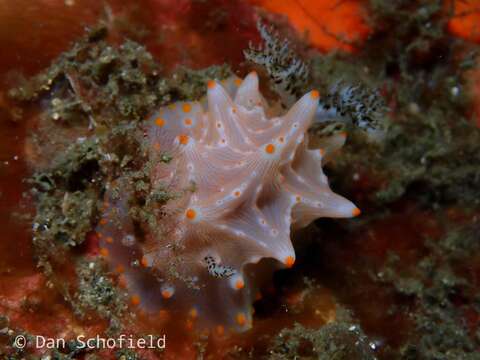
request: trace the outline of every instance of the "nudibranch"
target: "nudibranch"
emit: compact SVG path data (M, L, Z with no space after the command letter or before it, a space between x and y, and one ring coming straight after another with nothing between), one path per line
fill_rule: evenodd
M130 180L117 178L107 191L105 211L98 227L101 244L100 252L120 276L120 283L128 289L133 304L152 316L169 314L189 327L242 330L251 326L252 304L258 292L259 284L271 275L275 266L291 267L295 261L295 253L290 238L291 229L305 226L319 217L349 217L358 215L359 210L352 202L332 192L321 166L346 140L342 134L324 140L320 149L309 149L307 131L319 105L319 92L312 91L303 96L283 115L275 114L259 91L259 81L256 73L251 73L243 80L235 76L220 82L208 81L206 98L197 102L178 102L160 109L144 123L144 134L148 147L148 156L152 163L150 179L153 188L167 188L179 195L160 205L162 226L153 229L146 224L134 224L129 214L129 202L132 195ZM170 162L155 161L166 152L173 156Z

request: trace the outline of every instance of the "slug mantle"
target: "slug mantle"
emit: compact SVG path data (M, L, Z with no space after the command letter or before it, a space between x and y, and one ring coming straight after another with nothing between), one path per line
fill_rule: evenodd
M106 209L98 229L101 239L101 253L120 276L120 283L130 291L132 303L153 316L174 316L177 321L183 321L188 328L198 325L223 331L224 327L239 330L247 329L251 323L251 305L262 282L270 279L273 270L279 266L292 267L296 258L290 238L291 228L304 227L318 217L352 217L361 212L351 202L330 190L322 165L345 142L345 136L337 135L324 141L320 149L308 149L307 131L318 108L319 92L311 91L298 100L286 114L278 117L259 92L257 74L252 72L243 81L234 76L219 83L213 80L208 83L207 99L199 102L178 102L161 109L145 122L144 128L149 158L152 162L150 180L153 188L166 188L178 194L175 198L158 205L161 226L154 228L145 224L134 224L129 214L129 201L132 191L127 179L117 178L106 194ZM172 161L166 163L158 160L166 151L172 155ZM259 261L266 258L278 260Z

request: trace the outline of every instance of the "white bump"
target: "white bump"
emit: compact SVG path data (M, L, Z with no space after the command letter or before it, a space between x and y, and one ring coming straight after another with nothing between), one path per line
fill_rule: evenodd
M173 296L175 292L175 288L173 286L166 284L161 287L161 294L163 298L167 299Z
M121 241L122 245L129 247L134 245L135 243L135 237L133 235L129 234L128 234L124 236Z

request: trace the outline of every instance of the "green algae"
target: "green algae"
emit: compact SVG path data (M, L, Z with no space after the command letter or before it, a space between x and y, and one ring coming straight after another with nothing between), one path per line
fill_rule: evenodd
M312 59L312 71L313 83L326 90L339 79L350 84L360 84L368 88L381 88L391 108L382 121L384 125L384 133L380 143L373 143L363 136L354 128L349 128L349 138L332 171L332 181L338 188L347 192L356 185L352 181L352 169L360 174L368 174L380 182L372 192L368 194L370 205L381 206L392 203L402 198L413 196L426 206L436 207L440 204L459 203L477 206L480 193L479 150L480 132L471 116L472 99L468 93L468 71L475 66L475 59L478 49L473 45L454 38L445 31L446 23L451 15L443 9L442 1L403 1L385 2L371 1L373 30L372 36L354 56L339 53L317 56Z
M88 118L92 125L112 124L123 119L140 121L152 107L168 100L166 89L163 85L159 67L144 47L132 41L127 41L118 48L110 45L104 40L107 34L106 28L93 29L83 40L76 43L72 49L62 54L48 69L9 92L11 98L21 101L32 101L53 90L55 96L50 102L51 107L48 112L55 121L69 122L79 113Z
M206 93L205 85L208 80L214 78L221 80L231 75L231 71L227 65L211 67L197 71L186 68L180 68L170 76L165 76L160 66L143 46L129 39L119 46L110 45L106 39L108 32L106 27L100 26L90 30L86 37L74 44L71 50L64 52L48 69L9 91L9 96L16 101L34 101L47 94L52 96L47 112L53 120L68 123L80 115L87 119L94 128L105 126L109 128L122 121L142 121L152 109L179 100L197 100Z
M438 106L417 114L399 113L396 122L390 125L382 146L370 144L357 134L352 134L347 145L335 165L334 180L344 188L352 187L351 177L341 176L347 171L351 171L351 163L358 172L373 174L379 179L390 179L379 184L375 191L369 194L369 200L380 207L408 196L417 198L424 206L436 207L440 204L449 204L458 203L472 207L478 206L480 191L480 170L477 165L480 160L478 149L480 138L480 131L460 113L445 109Z
M101 177L98 162L101 156L98 150L98 145L95 139L91 139L78 144L71 145L65 153L59 154L52 162L51 168L36 172L29 180L32 186L31 194L36 200L36 213L33 220L33 244L39 265L46 269L51 269L49 262L63 263L68 256L68 251L84 242L87 235L92 229L97 221L99 212L100 188Z
M2 346L0 346L0 357L5 360L22 360L26 359L31 360L74 360L82 351L75 349L71 342L66 343L67 348L60 348L56 347L50 350L47 355L37 355L35 351L32 351L31 345L35 344L35 339L36 335L23 330L10 327L10 321L7 316L0 315L0 339ZM25 346L19 346L15 343L18 336L25 340Z
M233 74L231 68L226 64L221 65L215 65L204 69L194 70L184 67L180 67L172 76L169 80L168 85L170 89L171 96L173 97L172 101L181 100L196 100L206 95L206 85L208 81L212 79L221 80L227 78Z
M103 261L99 260L87 261L89 260L80 260L76 266L76 270L79 281L78 288L71 302L76 315L83 319L90 312L95 312L102 318L108 321L108 327L105 334L115 335L119 333L131 319L128 315L126 301L127 296L125 292L119 290L108 275L108 267Z
M49 68L10 91L8 95L20 105L35 103L45 105L38 117L39 126L28 138L41 160L31 162L34 173L28 181L31 185L29 197L35 199L36 209L33 219L33 243L37 262L55 287L71 305L76 315L82 318L92 312L109 321L108 333L118 332L126 324L126 307L123 293L116 288L105 265L98 261L83 261L77 251L92 233L102 214L103 198L107 184L120 177L133 186L133 195L130 216L135 221L147 224L157 231L161 205L180 194L172 193L165 187L159 186L152 188L149 179L151 168L156 162L168 163L173 159L169 153L158 154L158 159L148 159L147 152L150 145L144 141L142 122L150 112L163 105L180 100L196 100L205 95L207 81L212 78L222 79L232 74L228 66L216 66L196 71L181 67L171 75L163 74L160 66L142 45L129 40L118 46L107 43L107 28L100 26L91 30L69 50L60 55ZM78 283L74 286L62 274L62 266L76 262L76 275Z
M140 359L139 355L134 352L135 351L129 350L119 350L121 351L117 351L115 355L117 360L136 360Z
M328 94L330 88L339 81L369 89L379 89L390 108L382 117L383 136L375 142L356 128L335 120L312 128L310 132L313 138L326 136L337 131L348 131L347 143L326 169L332 187L339 193L346 194L365 211L361 219L349 222L335 222L335 230L320 231L313 226L317 238L336 237L345 232L354 238L357 231L368 231L369 225L396 212L398 204L413 203L418 208L428 209L441 219L451 207L460 208L468 214L477 213L480 203L480 131L472 114L473 100L469 92L469 71L478 67L478 46L449 35L447 28L455 2L431 1L383 1L371 0L368 21L373 31L365 43L355 44L356 54L337 52L313 55L309 60L312 87L319 89L321 94ZM420 359L478 359L479 332L468 328L464 313L478 313L479 308L474 281L468 274L468 267L478 262L478 221L473 217L466 226L450 222L445 227L445 235L439 240L427 240L424 251L426 255L406 267L398 254L391 252L380 271L370 264L366 270L344 264L351 278L357 270L378 274L375 281L382 286L376 290L394 293L397 300L389 309L390 313L413 320L413 328L395 331L397 345L384 344L377 355L383 358ZM280 358L302 358L301 342L315 331L299 327L291 345L281 337L277 343ZM317 354L309 352L307 358L318 358ZM315 251L321 252L324 248L320 245ZM347 240L341 246L351 246ZM358 299L348 299L356 303Z
M384 115L385 137L380 143L373 143L355 128L350 128L347 146L328 170L334 187L344 194L356 188L351 176L356 172L380 179L363 197L373 211L367 216L371 219L387 215L391 205L406 198L412 198L424 206L437 209L454 203L477 209L480 192L479 153L480 135L467 113L472 101L466 93L465 72L474 66L475 51L464 51L462 41L452 39L444 30L447 18L440 1L371 1L374 36L356 56L339 53L314 56L311 60L311 83L325 93L340 80L370 89L385 88L387 101L394 104L391 113ZM38 201L35 223L36 252L45 268L53 255L67 260L74 255L70 251L83 243L88 232L95 227L101 213L100 206L107 182L124 175L134 187L135 197L129 214L134 220L147 223L154 229L158 224L157 207L176 196L163 187L152 189L147 176L152 164L146 157L139 124L152 109L173 101L198 99L205 94L205 80L212 78L222 79L232 74L227 65L196 71L180 68L171 76L164 75L161 68L141 45L129 40L118 48L105 42L106 28L98 28L66 52L45 72L12 91L10 95L18 101L36 101L48 95L52 95L42 120L50 124L50 129L77 126L90 129L86 140L64 148L46 168L39 169L31 178ZM468 255L478 249L472 228L449 232L439 243L428 245L433 254L418 262L419 271L407 276L397 273L398 258L392 253L378 281L402 295L416 299L419 304L413 313L419 341L409 340L399 351L402 358L473 359L472 350L476 344L463 325L460 312L448 298L469 289L468 282L442 260L468 261ZM369 359L374 358L368 341L359 327L351 322L339 321L317 329L309 329L297 324L294 328L281 330L269 350L272 358ZM101 317L117 319L110 324L113 329L119 328L124 308L121 298L102 265L96 261L93 270L87 262L80 262L77 268L79 288L71 297L72 306L80 317L93 310L98 311ZM320 135L344 130L344 124L334 123L321 128ZM137 358L133 353L118 353L118 358ZM170 154L161 154L159 161L172 161Z
M340 306L337 310L338 317L334 322L325 324L317 329L305 327L296 322L292 328L286 328L280 331L271 341L267 353L266 359L276 360L285 359L316 359L327 360L331 359L340 360L354 359L363 360L371 360L376 359L374 351L376 345L370 341L359 325L354 322L350 312Z
M391 286L396 293L406 296L412 304L411 316L414 324L413 336L417 337L415 341L407 341L399 350L400 358L405 359L419 358L424 359L478 359L478 354L476 350L480 345L480 339L476 333L472 331L465 319L465 314L477 308L480 299L474 288L471 277L462 267L471 262L479 248L478 236L479 224L469 224L455 227L438 240L430 239L426 241L427 254L415 263L409 266L402 265L399 258L392 252L385 265L376 275L375 280Z
M412 201L419 207L430 209L439 219L444 219L446 211L452 206L473 213L479 210L480 182L480 132L471 113L473 100L468 93L468 71L476 66L478 47L451 36L445 29L452 12L441 1L397 1L387 2L371 0L373 33L355 57L342 54L334 54L314 60L314 78L327 83L342 75L350 81L383 88L392 110L385 119L386 128L384 137L380 143L372 143L355 129L350 129L347 144L329 169L333 186L344 194L354 192L358 185L353 175L368 178L369 187L362 191L360 203L370 209L358 225L366 229L371 221L387 216L399 202ZM375 280L384 285L383 290L394 292L399 300L392 305L389 311L393 314L401 312L405 318L412 319L413 324L406 337L401 338L399 348L385 348L382 356L405 359L478 359L479 336L466 325L465 313L478 308L478 297L475 293L475 286L465 267L475 263L475 254L478 250L478 225L472 220L462 226L448 221L444 227L445 235L439 240L430 239L425 243L424 256L408 265L395 253L391 251L381 271L371 270L376 273ZM364 71L351 71L355 67Z

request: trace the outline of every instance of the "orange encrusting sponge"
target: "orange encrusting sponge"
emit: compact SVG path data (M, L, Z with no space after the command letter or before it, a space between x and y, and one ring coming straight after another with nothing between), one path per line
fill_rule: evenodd
M466 40L480 43L480 2L477 0L466 0L455 2L454 16L451 19L448 24L448 28L451 33ZM446 12L450 9L446 8Z
M338 49L349 51L353 51L354 47L348 42L360 42L366 39L370 32L370 29L367 25L364 18L364 8L360 1L356 0L347 1L329 0L249 0L252 4L274 13L286 15L292 24L299 33L308 33L309 39L312 45L322 50L327 51Z

